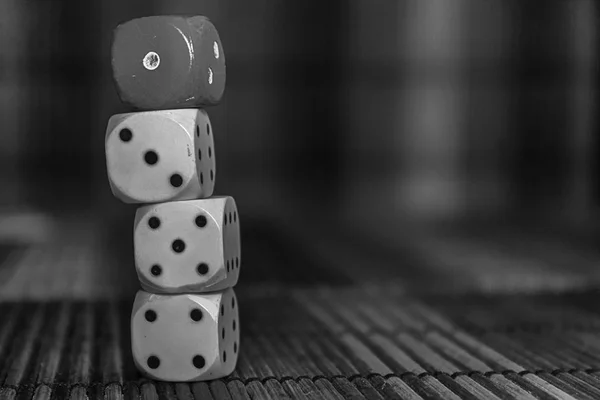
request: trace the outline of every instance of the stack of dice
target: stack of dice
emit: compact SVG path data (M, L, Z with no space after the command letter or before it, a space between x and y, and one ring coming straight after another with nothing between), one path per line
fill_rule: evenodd
M115 28L112 49L112 62L114 81L121 100L136 111L112 116L108 124L105 145L108 175L113 195L125 203L139 204L134 221L134 252L135 266L142 289L136 295L131 318L131 338L133 358L139 370L150 378L166 381L193 381L214 379L229 375L235 368L239 352L239 328L238 308L233 288L238 281L241 251L237 208L233 197L213 195L216 173L213 132L209 118L203 108L220 103L225 88L225 59L218 34L212 23L204 16L151 16L128 21Z

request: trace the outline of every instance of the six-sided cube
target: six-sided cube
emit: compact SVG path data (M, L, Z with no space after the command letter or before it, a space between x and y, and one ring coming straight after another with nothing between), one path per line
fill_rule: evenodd
M240 342L240 331L237 299L233 290L230 288L220 292L200 295L196 294L162 295L139 291L135 299L131 319L131 337L133 358L139 370L151 378L167 381L194 381L220 378L233 372L238 358Z
M238 211L233 197L213 197L208 199L170 202L141 207L137 210L134 227L134 249L136 269L142 288L152 293L193 293L212 292L235 286L238 280L241 262L241 253Z
M151 16L132 20L118 26L114 33L112 52L113 77L121 101L139 111L115 115L109 120L105 141L107 168L110 186L114 196L126 203L146 204L137 209L134 227L135 265L142 288L137 294L131 317L131 342L134 361L140 371L151 378L167 381L191 381L221 378L234 372L239 352L239 322L237 302L233 289L238 280L241 258L238 211L232 197L212 197L216 178L216 168L213 133L208 115L200 108L219 104L225 88L225 58L217 30L204 16Z
M218 33L213 24L205 16L150 16L132 20L118 26L114 32L112 51L112 66L114 79L120 99L126 104L142 110L150 110L204 107L218 104L222 98L225 87L226 76L225 57Z
M209 118L206 112L200 109L180 109L176 110L151 111L114 115L109 121L106 135L105 146L108 176L113 195L126 203L151 203L210 197L213 193L216 176L216 160L213 135Z

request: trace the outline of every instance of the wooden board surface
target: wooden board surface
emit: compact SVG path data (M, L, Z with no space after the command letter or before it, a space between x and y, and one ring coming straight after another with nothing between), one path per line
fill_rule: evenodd
M136 284L128 240L122 229L92 229L80 224L67 224L53 244L36 244L5 259L12 260L12 273L0 289L0 398L117 398L205 399L352 398L356 399L407 398L600 398L600 293L596 289L595 255L564 250L558 263L556 246L524 246L529 252L513 246L491 254L489 245L499 246L502 241L473 240L456 235L443 239L432 237L389 249L365 241L359 247L351 236L322 234L317 241L283 224L249 221L243 231L244 263L238 292L242 330L240 361L236 372L229 378L208 383L168 384L143 379L134 368L129 346L129 317Z

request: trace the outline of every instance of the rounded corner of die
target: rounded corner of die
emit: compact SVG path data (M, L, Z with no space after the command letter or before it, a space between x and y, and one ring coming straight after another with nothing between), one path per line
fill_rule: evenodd
M199 31L203 31L208 26L214 26L211 21L209 17L205 15L195 14L197 15L191 15L187 18L187 22L192 26L196 27Z
M228 204L227 204L235 210L237 210L237 204L234 197L229 195L227 196L225 196Z
M149 293L148 292L144 290L143 285L140 285L143 287L140 289L138 289L135 295L132 308L132 317L134 317L145 302L147 302L149 297Z
M232 283L226 290L227 295L232 298L236 299L237 302L237 297L235 293L234 287L237 282L237 275Z
M108 155L110 150L109 142L111 137L111 135L114 129L114 127L110 125L110 120L105 131L104 139L105 155L109 156Z
M222 79L222 83L220 84L218 89L214 95L214 99L213 101L216 105L222 103L223 100L225 95L226 79L225 73L223 73Z
M195 115L195 119L197 124L201 122L204 123L208 124L211 128L212 131L212 124L211 124L209 115L206 109L202 108L195 108L194 110L196 111Z
M147 205L141 205L136 209L134 217L134 222L133 224L134 228L134 232L139 227L140 223L144 218L150 211L152 207L152 205L145 204Z
M138 208L137 208L135 212L133 224L133 227L134 237L136 233L141 221L145 215L145 211L141 209L143 208L143 206Z
M123 193L117 184L113 181L113 177L111 171L110 164L108 167L108 184L111 191L111 193L116 199L120 200L124 203L129 204L128 198Z
M115 198L126 204L137 204L138 202L137 200L131 197L125 192L121 186L114 182L110 178L109 182L110 188L111 186L111 191Z
M140 253L142 253L139 248L138 243L137 236L134 240L134 268L136 273L138 277L138 280L140 284L141 290L148 292L152 292L153 287L149 284L148 279L140 265L139 259L140 257Z
M106 142L109 138L111 134L119 124L121 122L122 116L121 114L116 114L111 116L110 116L107 122L107 127L105 133L105 140Z
M121 19L117 22L116 26L113 30L113 32L119 32L133 25L133 24L137 24L138 22L141 18L135 18L131 19Z

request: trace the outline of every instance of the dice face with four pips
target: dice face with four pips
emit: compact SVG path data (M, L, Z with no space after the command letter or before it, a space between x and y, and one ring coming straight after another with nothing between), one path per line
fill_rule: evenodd
M223 196L206 199L170 202L140 207L137 211L134 226L134 254L136 269L142 288L152 293L198 293L219 291L236 285L240 273L241 259L241 251L238 213L235 201L232 197Z
M240 331L237 299L233 290L230 288L217 293L203 294L162 295L139 291L134 302L131 319L131 342L134 361L140 371L151 378L159 380L180 382L217 379L231 374L235 368L239 352L240 340Z
M124 103L142 110L152 110L186 108L198 108L219 104L225 88L225 57L218 33L213 24L205 16L150 16L132 20L119 25L114 32L112 51L112 64L114 81L120 98Z
M210 197L214 190L216 175L216 161L212 128L207 113L200 109L182 109L174 110L150 111L115 115L109 120L105 144L108 177L113 194L125 203L152 203L188 199L194 199Z

